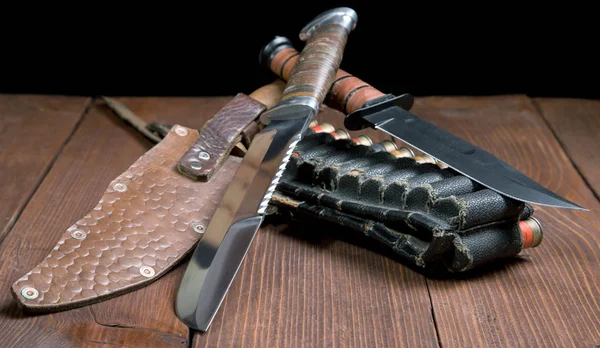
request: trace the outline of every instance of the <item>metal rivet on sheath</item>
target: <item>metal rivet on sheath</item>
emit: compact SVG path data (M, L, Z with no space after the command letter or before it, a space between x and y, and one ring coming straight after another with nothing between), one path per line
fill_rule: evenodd
M21 290L21 294L24 298L32 300L32 299L36 299L39 295L39 293L37 289L30 287L26 287Z
M207 160L210 159L210 154L204 151L203 151L198 154L199 159L203 160Z
M187 129L179 126L175 128L175 133L180 136L186 136L188 133Z
M202 168L202 166L200 162L196 161L192 161L191 163L190 161L190 165L192 169L198 170Z
M113 186L114 191L123 192L127 190L127 186L125 184L121 183L115 183Z
M70 232L71 237L75 239L82 240L86 238L86 233L83 231L79 229L76 229Z
M204 225L201 223L193 223L192 226L193 230L198 233L204 233L205 229L206 229Z
M155 275L155 271L152 267L146 266L142 266L139 270L140 274L145 277L152 277Z

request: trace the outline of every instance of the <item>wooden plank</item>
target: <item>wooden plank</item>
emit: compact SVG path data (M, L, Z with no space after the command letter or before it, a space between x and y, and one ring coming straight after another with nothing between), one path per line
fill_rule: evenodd
M332 232L323 227L310 231L301 227L292 227L282 224L265 224L259 231L208 332L194 335L194 347L303 347L326 346L355 347L438 347L425 280L423 276L367 247L370 241L364 239L342 240L343 230ZM338 127L343 126L343 115L331 109L325 109L317 118L319 122L329 122ZM390 138L380 132L367 130L363 132L352 132L352 135L368 134L377 142Z
M6 347L27 347L50 346L70 347L110 345L138 347L159 346L164 347L188 345L188 330L175 315L173 301L184 268L178 267L152 284L137 291L93 305L63 312L40 315L25 315L18 307L8 290L13 282L40 262L49 252L65 229L90 211L97 203L110 181L126 169L153 145L103 106L97 105L90 110L13 228L0 246L0 286L4 290L0 298L0 342ZM174 98L166 99L138 98L123 100L137 113L144 118L166 122L178 123L197 128L231 98Z
M553 191L591 210L587 212L557 209L537 206L535 215L544 226L545 239L539 247L526 250L512 262L498 263L453 280L427 279L442 347L498 347L563 347L567 346L592 347L600 344L600 240L600 218L596 213L600 205L574 168L529 98L522 96L485 97L438 97L418 98L413 111L422 117L496 155Z
M551 128L565 150L579 171L594 191L597 197L600 197L600 146L598 142L598 134L600 134L600 101L596 100L564 98L535 98L534 103Z
M6 233L10 230L29 199L53 162L57 154L76 126L82 115L89 98L79 97L54 97L30 95L0 95L0 183L0 195L2 199L0 206L0 242L5 237Z
M262 229L236 279L224 304L209 333L196 336L195 346L283 344L287 346L318 345L374 346L378 345L433 346L436 342L427 301L422 300L423 284L414 273L375 253L338 240L312 241L291 228L267 226ZM544 224L546 235L541 247L525 251L514 263L494 265L457 281L429 280L442 346L593 346L599 342L598 276L599 224L591 212L576 212L538 207L536 215ZM106 111L99 109L88 115L21 217L0 248L0 282L5 289L17 278L41 260L63 230L93 206L109 182L149 148L150 144ZM152 343L164 346L187 345L187 330L175 321L171 302L154 300L174 296L183 268L179 267L148 287L112 300L68 312L24 318L7 293L0 303L0 339L7 346L54 346L109 345L142 346ZM498 97L494 98L419 98L413 111L497 155L555 191L594 211L599 205L575 171L527 98ZM148 119L199 127L206 113L212 114L229 99L219 99L215 102L201 98L121 99L139 114ZM556 164L552 170L544 170L548 164Z

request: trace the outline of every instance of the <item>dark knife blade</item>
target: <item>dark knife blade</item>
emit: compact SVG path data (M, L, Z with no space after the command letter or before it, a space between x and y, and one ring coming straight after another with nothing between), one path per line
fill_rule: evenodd
M486 187L508 197L521 201L546 206L582 210L586 209L563 198L534 181L513 167L486 151L473 145L396 105L394 99L360 109L348 115L345 124L348 129L355 130L368 126L382 131L441 161L456 171L468 177Z
M267 206L291 155L318 110L334 79L341 60L347 37L356 24L356 13L350 8L338 8L323 13L305 27L299 37L307 41L306 45L278 104L260 116L268 125L255 136L243 160L196 248L182 280L177 297L176 308L178 317L191 328L204 332L210 325L245 257L263 219Z
M413 98L409 93L398 96L386 94L340 68L326 100L327 105L347 115L344 124L347 129L355 131L370 127L383 131L418 149L482 185L503 195L519 201L560 208L587 210L555 194L493 155L414 115L408 111L413 106ZM297 52L293 47L290 40L284 37L277 36L263 48L258 61L285 81L289 78L289 73L297 63Z

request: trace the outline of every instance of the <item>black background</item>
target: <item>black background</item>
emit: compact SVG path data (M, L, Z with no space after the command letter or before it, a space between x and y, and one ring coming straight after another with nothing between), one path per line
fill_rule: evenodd
M349 37L341 67L383 91L398 94L407 92L416 95L486 95L523 93L532 96L600 98L598 55L596 51L598 28L595 9L562 3L553 8L548 3L529 9L520 3L490 2L459 6L453 3L423 2L419 3L362 1L358 2L323 1L315 3L239 3L221 1L181 4L160 2L152 8L147 1L140 7L126 6L121 3L96 3L83 9L76 3L60 9L51 4L46 9L32 3L29 8L4 10L2 57L3 75L0 81L0 92L87 95L170 95L193 96L233 95L239 92L248 93L273 79L273 75L258 63L258 52L276 35L290 37L299 51L303 46L297 35L303 26L321 12L337 6L350 6L358 12L358 25Z

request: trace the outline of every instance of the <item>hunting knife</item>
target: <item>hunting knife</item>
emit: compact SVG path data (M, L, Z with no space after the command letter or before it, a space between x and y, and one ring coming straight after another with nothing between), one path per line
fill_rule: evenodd
M346 115L344 123L346 129L354 131L370 128L382 131L429 155L445 164L459 173L496 192L516 200L546 206L579 210L588 210L547 189L524 174L492 154L468 142L408 111L413 106L413 98L409 93L398 96L382 93L363 81L338 68L337 75L326 102ZM290 67L294 66L297 52L287 38L278 36L264 47L259 58L260 62L285 81Z
M267 206L290 157L296 145L302 138L310 123L316 114L334 80L341 61L349 33L356 27L357 13L350 8L340 7L322 13L301 30L300 39L306 42L278 104L261 115L261 122L268 124L253 140L242 162L197 246L188 265L179 288L176 301L176 311L179 318L192 329L203 332L207 331L225 296L263 220Z

